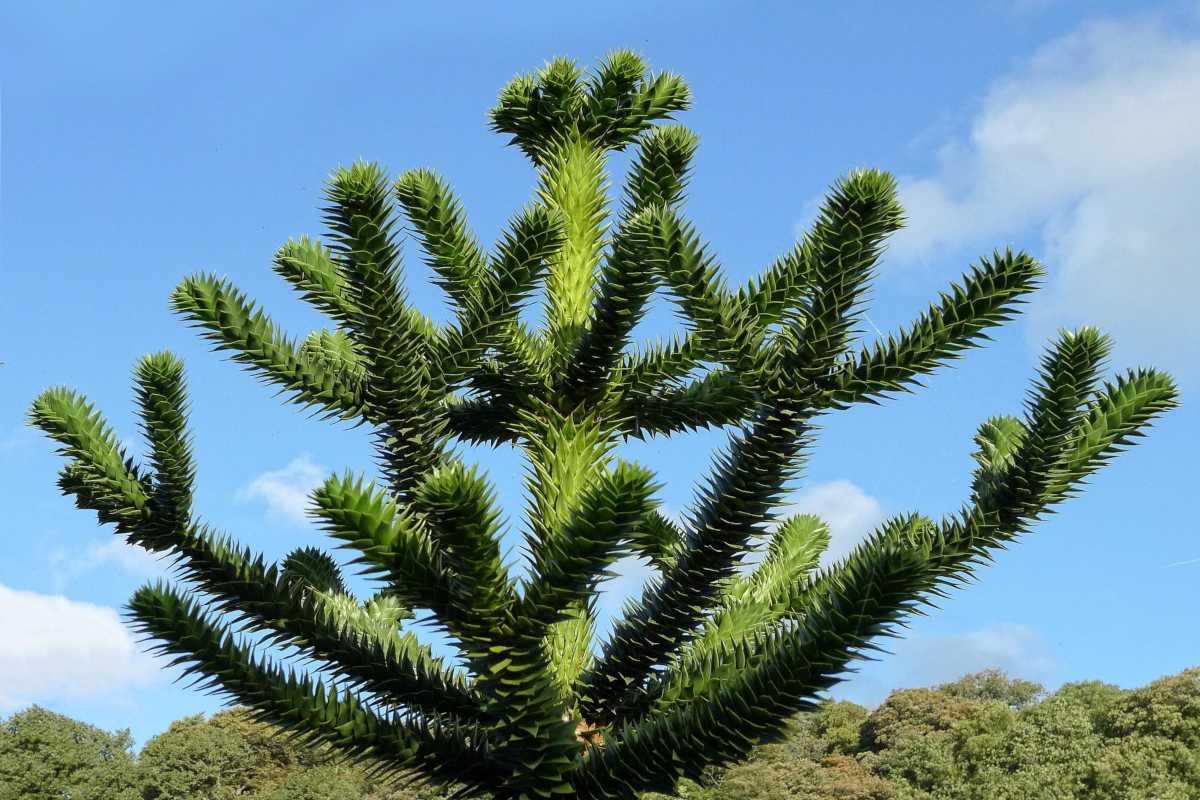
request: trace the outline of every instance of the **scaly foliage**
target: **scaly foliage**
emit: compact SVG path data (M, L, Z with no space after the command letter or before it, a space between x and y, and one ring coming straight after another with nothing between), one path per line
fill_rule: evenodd
M148 585L128 605L134 624L199 679L303 737L342 750L384 773L461 786L460 794L503 798L633 798L742 758L830 687L852 662L1051 510L1176 400L1171 379L1148 369L1100 382L1109 340L1090 328L1062 334L1045 358L1022 417L995 417L980 427L973 492L959 512L939 521L913 514L896 517L829 569L816 569L829 534L818 518L776 519L778 506L813 442L818 416L915 387L922 377L985 340L987 330L1011 318L1043 273L1026 253L998 252L973 267L910 325L870 346L854 344L865 300L888 236L904 223L893 178L876 170L856 170L835 182L810 232L756 278L735 288L681 207L697 137L679 125L654 126L691 102L679 76L649 73L639 56L621 50L588 75L563 58L505 87L490 119L530 158L538 178L534 196L488 252L469 229L464 204L429 170L408 171L392 184L377 164L357 163L333 172L325 194L328 239L293 238L275 255L275 270L334 323L295 344L224 278L193 274L172 295L173 308L244 365L325 415L373 426L383 481L333 475L313 493L313 515L382 589L364 601L349 594L337 563L320 549L300 549L275 566L200 522L191 508L194 482L182 364L168 352L144 357L134 377L151 456L148 468L132 463L99 413L74 391L54 387L36 399L30 417L69 457L59 486L133 543L176 558L185 587ZM681 526L658 512L653 473L613 456L623 439L726 424L737 426ZM489 481L455 454L454 441L516 445L528 455L527 580L516 581L503 562L501 513ZM626 554L638 554L658 569L601 646L593 645L596 584ZM456 311L448 324L436 324L409 303L401 277L398 214L403 214ZM673 342L638 345L630 338L657 288L670 291L687 331ZM425 609L459 646L461 667L447 666L419 642L411 626L415 609ZM605 158L627 146L636 149L622 205L610 213ZM318 667L296 672L248 642L246 633ZM539 288L545 299L545 325L532 331L518 314ZM766 555L752 573L738 574L743 557L773 527Z

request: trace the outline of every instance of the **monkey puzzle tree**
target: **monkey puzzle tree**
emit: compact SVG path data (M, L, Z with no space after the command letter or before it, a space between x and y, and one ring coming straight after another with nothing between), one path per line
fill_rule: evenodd
M774 517L824 414L906 390L1010 317L1043 272L1029 255L1004 251L982 260L905 329L861 349L853 343L863 299L886 239L903 222L892 177L873 170L854 171L833 186L811 231L757 277L735 290L680 208L697 137L681 126L652 124L689 105L687 86L674 74L648 74L637 55L617 51L587 76L565 59L510 82L490 118L528 156L537 172L537 193L488 252L469 231L461 204L441 178L424 169L403 174L393 183L372 163L335 171L326 191L327 240L292 239L277 252L273 268L336 324L295 344L223 277L191 275L172 294L172 306L236 359L325 415L372 425L385 484L332 475L313 494L313 514L379 584L365 601L351 595L331 555L305 547L274 565L199 521L190 506L194 481L182 364L168 352L146 356L136 367L137 395L151 452L148 469L127 458L110 427L79 394L57 386L36 399L30 416L70 458L58 485L131 542L174 557L186 591L158 583L137 591L128 609L137 626L191 672L275 722L390 772L463 785L462 794L510 798L630 798L741 757L784 725L904 619L1020 534L1175 402L1171 379L1150 369L1099 381L1109 341L1091 328L1062 334L1046 354L1022 418L996 416L979 428L973 491L959 512L939 521L914 514L891 519L839 563L816 569L829 532L814 516ZM654 474L615 452L622 440L716 426L734 428L681 525L659 513ZM524 533L527 574L514 578L502 554L502 517L489 481L455 451L455 442L519 446L529 462ZM448 324L436 324L409 303L401 282L396 203L457 311ZM592 645L596 587L617 559L630 553L646 558L657 570L600 647ZM665 343L634 345L630 337L658 286L672 293L687 333ZM456 660L438 659L414 632L414 610L427 611L460 649ZM613 210L606 195L606 154L635 147L624 197ZM538 288L545 292L544 324L534 329L519 309ZM751 572L739 568L767 531L765 554ZM298 671L277 664L292 655L317 666Z

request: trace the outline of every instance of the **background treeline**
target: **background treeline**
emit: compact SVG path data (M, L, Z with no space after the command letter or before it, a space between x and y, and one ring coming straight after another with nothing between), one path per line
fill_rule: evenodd
M939 687L899 690L873 711L845 701L824 703L816 712L795 719L785 740L760 748L751 761L679 789L682 800L1065 800L1193 800L1200 797L1200 668L1193 668L1131 691L1097 681L1070 683L1048 696L1038 684L1010 678L998 671L975 673ZM418 788L390 788L371 779L361 768L337 762L327 752L298 747L274 729L255 722L241 708L179 720L134 755L129 732L110 733L35 706L0 722L0 800L433 800L447 793Z

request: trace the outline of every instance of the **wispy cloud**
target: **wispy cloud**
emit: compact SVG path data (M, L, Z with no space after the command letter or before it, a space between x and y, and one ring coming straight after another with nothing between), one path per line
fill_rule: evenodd
M308 521L306 510L310 504L309 494L327 478L327 470L315 463L308 454L303 454L290 462L282 469L262 473L236 492L236 498L239 502L264 501L269 519L303 523Z
M1037 679L1047 678L1057 666L1050 644L1039 631L1026 625L1007 623L960 634L920 636L902 641L896 649L900 668L905 671L908 682L913 685L930 685L952 680L966 673L989 668L998 668L1007 672Z
M72 600L65 597L12 589L0 584L0 637L5 643L0 649L0 708L11 709L30 703L60 698L107 697L153 682L158 671L151 657L141 652L114 609Z
M1174 562L1164 566L1168 568L1188 565L1200 563L1200 558L1194 558L1190 559Z
M830 546L822 556L821 565L826 566L847 554L885 519L881 503L850 480L835 480L804 488L788 499L785 514L807 513L817 515L829 525L831 536Z
M940 150L941 168L934 174L901 180L901 195L911 223L895 237L890 253L901 260L924 260L953 245L984 246L1033 226L1041 229L1043 257L1050 272L1049 288L1034 308L1038 340L1057 326L1094 322L1111 331L1131 355L1153 355L1155 362L1178 370L1200 364L1200 317L1192 309L1200 284L1194 240L1195 211L1200 201L1200 31L1196 13L1178 19L1157 15L1091 23L1046 45L1018 69L995 83L987 92L966 136L947 140Z
M894 689L918 686L930 686L952 681L966 674L992 668L1000 669L1012 676L1046 683L1058 666L1051 645L1039 631L1026 625L1006 623L957 634L908 636L902 639L885 641L882 645L893 654L880 656L880 662L871 665L833 690L833 695L871 706L878 704Z
M116 535L101 541L94 541L77 548L58 547L50 555L51 584L55 591L61 591L81 576L106 568L114 568L137 577L148 577L166 573L166 563L158 556L140 547L130 545Z

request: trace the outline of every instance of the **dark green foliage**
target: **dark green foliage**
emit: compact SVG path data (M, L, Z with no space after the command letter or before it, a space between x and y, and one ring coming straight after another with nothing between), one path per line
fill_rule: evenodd
M1055 692L1055 696L1086 710L1092 723L1094 729L1107 734L1107 721L1112 705L1125 694L1120 687L1100 681L1084 681L1065 684Z
M934 689L898 690L872 712L848 702L827 702L796 719L781 742L758 748L748 762L701 777L700 783L684 782L676 796L682 800L773 800L849 798L864 800L971 800L1053 798L1057 800L1181 800L1200 796L1200 749L1173 737L1135 733L1112 737L1101 724L1093 724L1089 713L1103 706L1180 708L1178 719L1196 721L1200 716L1186 705L1191 670L1130 692L1096 682L1068 684L1044 700L1031 682L1011 678L996 670L985 670ZM856 744L845 748L851 730Z
M1158 800L1191 800L1200 794L1200 751L1187 747L1184 743L1159 736L1135 736L1109 741L1093 755L1088 766L1085 787L1080 796L1100 800L1132 800L1136 798L1154 798Z
M435 800L446 795L420 789L393 789L381 784L361 768L340 759L335 751L298 745L273 726L257 722L245 707L220 712L207 719L198 716L181 719L147 743L137 758L137 799L142 800L231 800L242 797L251 800Z
M886 748L894 748L899 742L950 730L957 723L967 718L976 706L972 702L938 690L918 688L894 692L868 716L861 730L861 744L864 749L877 751Z
M937 521L912 512L889 520L838 564L817 570L829 531L816 517L779 518L781 502L800 474L821 415L910 389L1012 317L1044 273L1027 253L995 252L951 286L910 325L874 343L858 341L864 309L888 236L904 224L895 179L876 169L855 170L834 182L811 230L755 279L734 287L682 207L696 136L680 126L654 126L691 103L679 76L649 73L640 56L618 50L589 74L562 58L504 88L490 121L532 160L538 186L489 251L471 234L463 204L436 173L416 169L392 182L380 165L359 162L331 174L324 196L327 239L293 238L275 254L275 271L334 323L294 343L224 278L193 274L173 292L171 306L238 361L323 416L372 425L381 480L333 474L313 494L312 514L379 589L366 600L350 595L337 562L320 548L298 549L276 565L205 525L192 509L194 480L183 365L168 352L144 357L134 375L150 458L143 468L124 455L111 428L80 394L58 386L37 397L30 415L68 458L59 486L128 540L175 559L183 586L147 585L128 604L133 624L194 676L310 744L334 748L390 779L419 778L470 795L500 798L621 798L707 778L780 734L853 664L1054 508L1176 401L1171 378L1145 368L1102 381L1109 340L1091 328L1061 334L1045 355L1022 417L994 417L980 426L972 492L958 512ZM861 726L871 757L853 755L856 712L828 708L817 718L833 743L812 760L824 793L849 797L887 796L877 770L931 785L957 747L992 755L971 770L1008 769L1026 744L1060 735L1011 710L1030 704L1030 686L979 684L898 697ZM733 428L680 526L661 515L653 473L616 455L626 439L714 426ZM524 538L529 577L517 581L502 556L503 514L486 473L463 462L455 443L519 446L530 464ZM596 588L618 558L633 553L657 569L601 646L593 648ZM453 306L453 319L438 324L408 302L400 255L401 213ZM685 331L667 343L635 343L631 336L657 289L670 293ZM1172 706L1151 699L1103 717L1114 729L1171 730ZM620 209L610 211L605 159L627 146L636 149ZM459 647L454 666L434 657L413 629L420 609ZM990 694L998 701L964 745L952 732ZM520 310L536 295L545 301L542 327L525 325ZM744 557L766 538L765 558L741 575ZM1070 718L1091 726L1095 709Z
M219 714L208 722L201 716L188 717L174 722L168 730L150 740L140 753L138 766L142 795L147 800L228 800L245 795L266 782L260 754L246 735L228 725Z
M854 703L843 701L823 703L817 710L811 713L814 734L824 741L829 754L850 755L860 751L864 726L871 717L865 709Z
M970 674L956 681L940 685L936 689L945 694L969 700L1000 702L1014 710L1018 710L1032 703L1043 694L1044 688L1038 683L1009 677L997 669L990 669Z
M1195 692L1195 669L1131 691L1093 681L1065 685L1044 700L1031 682L1012 678L997 670L985 670L933 689L900 689L872 711L847 701L825 701L786 722L779 741L755 748L749 759L726 770L706 769L693 780L682 780L671 795L643 794L639 800L965 800L1053 798L1057 800L1190 800L1200 795L1200 748L1189 740L1188 730L1200 721L1200 713L1189 700ZM129 753L127 734L110 735L35 707L0 726L0 768L0 798L61 797L33 792L32 785L71 786L72 797L126 800L447 800L457 787L393 786L340 757L336 748L302 746L242 708L181 720L150 741L136 758ZM98 763L97 743L122 755ZM1125 732L1115 734L1111 719Z
M1108 705L1102 723L1105 734L1112 737L1143 736L1158 736L1176 741L1192 749L1200 750L1200 666L1172 676L1161 678L1144 687L1128 693Z
M109 733L35 706L0 721L0 800L109 800L139 800L134 759L130 751L132 740L128 732Z
M262 792L255 796L255 800L363 800L367 795L366 780L360 771L341 765L323 765L314 768L293 773L273 789Z

